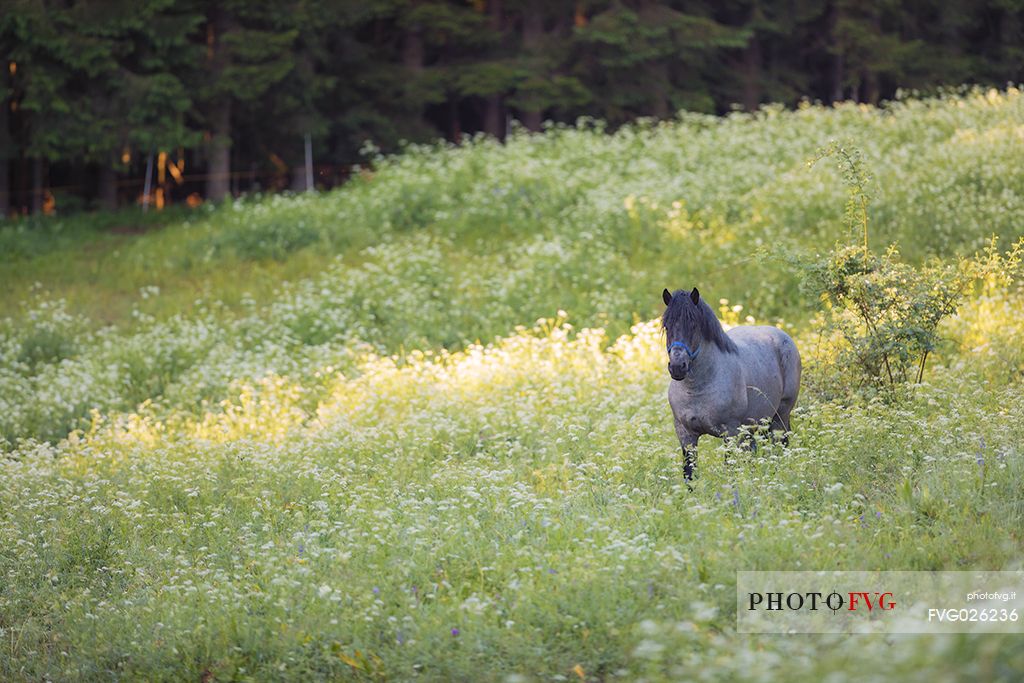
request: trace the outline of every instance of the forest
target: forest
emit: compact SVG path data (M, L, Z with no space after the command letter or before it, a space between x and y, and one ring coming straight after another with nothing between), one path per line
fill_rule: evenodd
M517 126L536 132L548 121L574 123L583 118L612 129L640 118L669 119L682 110L720 115L778 103L857 101L871 104L960 84L1007 86L1024 74L1024 2L1017 0L962 1L728 0L722 2L630 0L291 0L284 2L225 0L5 0L0 16L0 48L7 61L0 88L0 215L63 212L138 204L201 203L244 193L327 188L343 182L368 156L442 138L456 144L480 132L503 139Z

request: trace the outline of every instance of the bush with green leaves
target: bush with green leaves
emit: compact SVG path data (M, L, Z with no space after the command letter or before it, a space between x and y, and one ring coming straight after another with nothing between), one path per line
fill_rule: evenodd
M843 222L854 245L838 246L826 257L804 263L803 290L821 300L827 309L822 337L839 336L841 343L828 358L828 364L816 364L818 375L812 381L834 393L838 387L878 390L891 399L923 380L929 357L942 342L939 325L955 314L976 283L998 276L1010 285L1020 265L1023 241L1017 242L1005 256L999 253L994 238L983 255L956 258L952 263L934 259L916 266L901 260L897 245L890 245L882 255L869 248L869 194L867 190L870 179L859 151L834 142L811 160L812 164L826 157L835 157L848 192Z

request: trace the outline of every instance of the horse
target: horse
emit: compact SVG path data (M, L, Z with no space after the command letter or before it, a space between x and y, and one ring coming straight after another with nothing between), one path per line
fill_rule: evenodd
M663 290L663 298L666 308L662 317L670 379L668 397L684 458L684 479L693 480L697 459L697 443L700 436L709 435L719 437L736 436L744 425L755 425L768 418L773 435L781 434L783 445L787 444L791 413L798 396L801 372L801 357L792 338L780 329L769 326L738 326L726 332L710 307L700 296L695 286L690 292Z

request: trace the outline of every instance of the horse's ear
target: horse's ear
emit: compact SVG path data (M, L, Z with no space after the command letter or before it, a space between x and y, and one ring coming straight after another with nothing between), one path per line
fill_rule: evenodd
M694 287L690 295L691 300L694 305L698 304L700 299L700 295L698 289Z
M670 305L672 299L672 295L667 288L663 290L663 300L666 306Z

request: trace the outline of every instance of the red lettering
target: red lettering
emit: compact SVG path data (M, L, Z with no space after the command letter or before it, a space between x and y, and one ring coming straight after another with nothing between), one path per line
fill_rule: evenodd
M869 593L865 592L851 592L848 594L849 600L849 611L857 611L857 598L862 597L866 603L869 611L871 611L873 606L872 605Z
M848 592L849 611L857 611L861 604L865 605L870 613L876 607L882 610L892 610L896 604L893 593L889 592L882 593L876 592L872 593L864 592ZM874 601L872 595L876 598Z

